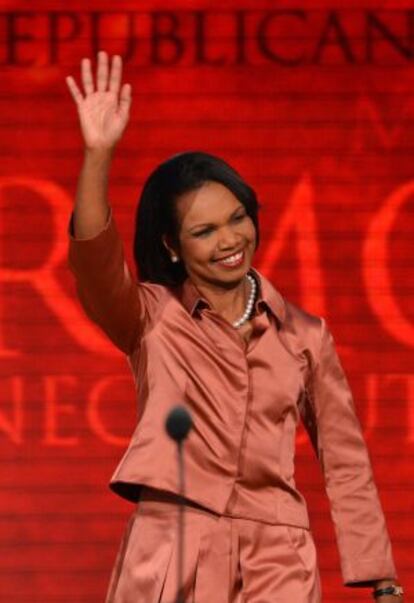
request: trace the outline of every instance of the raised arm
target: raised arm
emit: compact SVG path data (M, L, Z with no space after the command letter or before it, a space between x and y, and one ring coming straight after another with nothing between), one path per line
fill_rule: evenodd
M123 246L119 236L108 200L108 176L111 159L116 144L120 139L128 122L131 99L131 88L128 83L121 86L122 70L122 57L114 56L110 69L106 52L99 52L98 59L96 85L93 78L90 59L84 58L81 65L82 93L72 76L67 76L66 81L77 107L84 144L84 161L79 177L75 205L69 224L69 265L75 277L79 298L87 315L102 328L119 349L128 354L133 351L146 314L145 306L137 285L132 278L124 258Z
M91 62L89 58L82 59L81 72L84 94L80 91L72 75L65 79L77 107L81 129L84 141L84 162L79 176L73 221L74 235L79 238L92 237L101 231L107 220L109 207L108 200L108 175L112 156L115 146L120 139L128 123L131 100L131 87L128 83L121 86L122 72L122 59L117 55L113 57L111 68L109 73L109 61L107 52L98 52L98 60L96 86L92 74Z

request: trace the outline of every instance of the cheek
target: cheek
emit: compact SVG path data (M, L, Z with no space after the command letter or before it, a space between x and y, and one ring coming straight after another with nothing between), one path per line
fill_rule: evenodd
M199 261L204 261L211 257L213 246L211 241L199 239L195 239L191 241L187 241L185 245L182 246L182 257L189 263L193 263Z
M251 219L250 219L245 232L245 235L250 241L255 242L256 240L256 231L253 223Z

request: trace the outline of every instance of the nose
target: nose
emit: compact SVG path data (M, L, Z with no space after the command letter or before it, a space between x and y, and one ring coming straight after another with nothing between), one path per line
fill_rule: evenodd
M219 250L229 250L237 248L240 242L240 238L231 226L226 226L221 229L219 233L218 246Z

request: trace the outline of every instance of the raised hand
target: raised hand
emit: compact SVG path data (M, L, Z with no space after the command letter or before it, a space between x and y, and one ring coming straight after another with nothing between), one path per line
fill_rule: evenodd
M70 92L77 106L83 138L87 149L94 150L111 150L121 137L128 122L131 103L131 84L121 84L122 74L122 58L118 55L113 56L110 71L108 55L105 51L99 51L98 56L96 87L92 73L91 62L89 58L83 58L81 64L81 76L84 92L82 93L72 76L66 76L66 82Z

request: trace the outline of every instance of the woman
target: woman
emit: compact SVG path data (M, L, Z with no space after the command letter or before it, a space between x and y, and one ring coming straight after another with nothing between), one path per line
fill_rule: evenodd
M183 401L193 413L194 427L185 443L186 505L184 600L199 603L315 603L321 600L319 569L305 501L295 485L293 464L295 429L302 417L323 469L340 554L343 579L347 586L374 587L376 599L382 603L401 601L388 533L351 394L326 321L288 302L251 264L259 239L256 195L235 170L219 158L200 152L181 153L158 166L145 182L138 208L134 251L141 282L132 281L107 196L108 172L113 151L127 124L131 102L131 85L121 83L122 59L99 52L95 85L89 59L82 59L82 93L72 77L66 80L77 108L86 148L69 232L70 239L69 260L85 312L127 356L136 384L140 417L131 442L110 482L112 490L138 504L128 523L110 581L106 603L174 602L176 587L177 540L175 535L178 494L174 445L163 429L167 413L176 404Z

